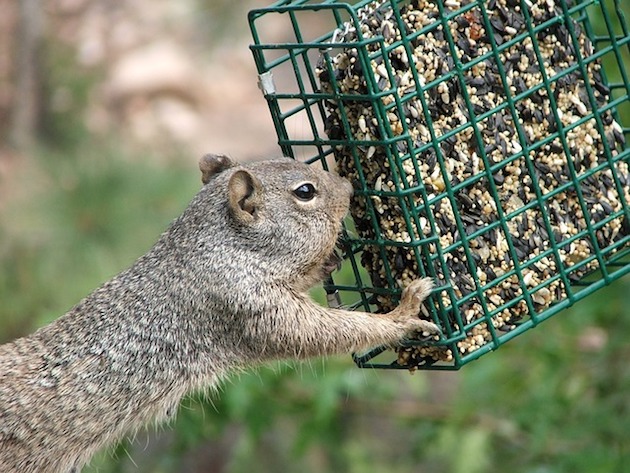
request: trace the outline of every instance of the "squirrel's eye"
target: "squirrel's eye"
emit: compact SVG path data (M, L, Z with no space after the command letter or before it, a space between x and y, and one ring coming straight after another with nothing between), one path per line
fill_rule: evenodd
M303 201L308 201L314 198L316 194L316 190L314 185L310 183L304 183L293 190L294 195L299 199Z

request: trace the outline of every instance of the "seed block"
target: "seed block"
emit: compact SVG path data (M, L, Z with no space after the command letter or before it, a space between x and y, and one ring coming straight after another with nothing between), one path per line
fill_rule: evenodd
M361 237L403 243L426 241L429 254L442 253L444 265L416 258L411 247L399 246L387 253L392 278L403 287L422 274L433 274L439 286L451 288L460 303L454 308L446 290L438 294L444 306L461 314L463 326L453 323L450 332L466 332L455 348L467 354L493 340L488 321L497 331L509 331L531 315L567 297L566 280L558 277L560 265L574 281L599 268L600 260L593 258L594 246L605 248L628 233L628 223L623 211L630 201L628 162L609 162L605 147L614 158L625 143L611 112L600 114L600 127L591 110L603 107L610 97L602 80L598 61L587 62L584 77L576 59L593 55L592 45L576 23L572 24L577 40L577 52L567 26L557 22L534 34L527 29L558 17L560 8L552 0L528 1L529 11L521 11L516 1L496 0L485 5L464 1L437 2L418 0L394 8L390 3L372 2L358 11L359 25L349 24L340 40L344 43L382 37L368 46L370 69L360 67L357 48L349 48L322 59L317 70L323 91L340 93L345 99L327 101L327 132L353 141L368 141L367 149L357 157L346 145L335 146L334 153L341 174L366 186L353 200L352 213ZM452 348L422 346L399 349L399 364L412 367L429 362L453 360ZM380 250L375 246L366 246L361 260L377 285L387 280ZM386 112L383 116L373 102L351 98L368 90L371 81L378 86ZM391 310L396 301L382 295L375 300L379 310ZM410 212L419 218L409 221L402 213L399 199L405 198ZM393 150L382 144L384 138L400 137ZM588 102L587 83L594 88L595 103ZM392 151L398 167L391 166Z

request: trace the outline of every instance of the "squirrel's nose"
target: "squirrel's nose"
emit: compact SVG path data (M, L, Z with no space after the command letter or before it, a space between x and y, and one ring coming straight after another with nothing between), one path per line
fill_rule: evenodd
M349 195L350 198L353 195L354 191L353 187L350 181L346 179L343 179L343 184Z

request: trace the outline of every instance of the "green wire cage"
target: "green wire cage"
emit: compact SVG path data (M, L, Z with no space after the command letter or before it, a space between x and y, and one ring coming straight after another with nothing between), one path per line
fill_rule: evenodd
M411 342L395 352L381 348L354 357L360 367L412 369L458 369L630 271L630 150L626 144L630 119L630 83L625 65L630 62L630 38L620 0L429 0L360 2L284 1L248 13L261 88L269 106L283 154L338 171L353 182L355 192L341 244L353 281L348 283L325 282L329 303L373 312L393 309L402 287L417 277L431 276L437 283L420 316L441 326L444 334L431 340Z

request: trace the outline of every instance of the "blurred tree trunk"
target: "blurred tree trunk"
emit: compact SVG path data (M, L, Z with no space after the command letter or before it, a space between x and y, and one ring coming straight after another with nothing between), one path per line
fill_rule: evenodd
M13 91L13 59L15 56L15 34L17 22L17 16L18 4L13 0L0 0L0 143L5 143L8 137L10 118L10 114Z
M1 44L5 50L0 52L0 115L3 119L0 126L0 135L18 150L34 145L40 113L41 89L41 59L40 55L43 27L42 0L0 0L0 28L3 32Z

